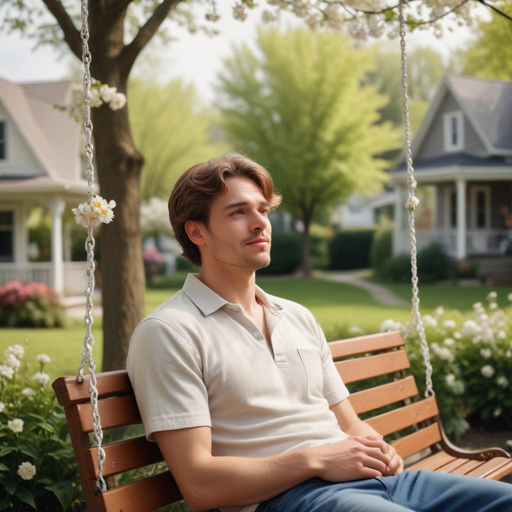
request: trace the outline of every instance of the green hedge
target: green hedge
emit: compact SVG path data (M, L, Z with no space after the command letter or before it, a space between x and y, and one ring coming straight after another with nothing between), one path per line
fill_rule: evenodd
M299 268L301 261L302 242L300 233L295 232L282 232L273 234L271 245L271 262L269 266L258 270L258 275L279 275L290 274L294 272Z
M375 233L375 228L370 228L372 229L341 231L335 234L329 246L329 268L335 270L341 270L367 268L370 266L370 252L373 238Z

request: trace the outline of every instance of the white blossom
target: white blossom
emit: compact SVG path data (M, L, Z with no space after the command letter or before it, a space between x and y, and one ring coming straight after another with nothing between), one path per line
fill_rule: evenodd
M101 99L106 103L110 103L114 97L117 92L117 88L115 87L110 87L106 84L102 85L99 91L101 96Z
M508 301L512 303L512 292L508 294L507 297Z
M42 385L46 385L49 381L50 377L47 373L43 372L36 372L32 377L33 380Z
M445 376L445 380L448 386L452 386L455 382L456 378L455 375L450 373Z
M489 378L491 378L493 375L495 371L493 367L489 365L486 365L481 368L481 373L484 377Z
M502 413L502 409L498 407L494 410L493 415L495 417L499 417Z
M489 304L489 309L492 310L496 310L498 308L498 304L495 302L493 302Z
M455 343L454 339L450 338L445 338L443 342L446 346L453 346Z
M47 355L45 354L38 354L36 358L37 361L43 364L47 364L51 362L51 358Z
M464 322L462 329L462 333L465 337L469 338L473 338L474 337L480 333L480 328L477 323L472 320L468 320Z
M417 197L409 197L406 201L405 205L407 209L414 210L419 205L420 201Z
M8 379L12 379L14 375L14 370L12 367L5 365L0 365L0 376L4 377Z
M25 480L31 480L34 476L36 473L36 466L32 464L29 462L23 462L23 463L19 465L18 470L17 472L20 477Z
M355 326L354 326L350 328L349 331L350 334L363 335L365 334L364 330L362 328Z
M12 354L19 359L23 359L25 352L25 350L23 346L16 344L15 345L9 346L5 351L5 355Z
M502 387L506 388L507 387L509 383L508 379L504 376L499 376L501 377L498 377L497 381L496 381L499 386Z
M482 340L485 343L490 344L494 343L494 333L492 329L488 327L484 327L481 332Z
M445 360L452 362L454 361L454 356L452 352L447 348L445 347L441 347L436 343L432 343L431 347L433 351L440 359Z
M4 411L5 407L5 403L4 402L0 402L0 413Z
M508 350L505 352L505 356L508 358L512 357L512 352L511 350Z
M455 329L456 325L455 321L448 319L450 320L445 320L443 323L443 327L447 329L451 330Z
M402 324L391 319L386 319L388 320L383 321L380 326L380 332L386 332L390 331L401 330Z
M443 307L440 306L435 309L435 315L438 317L440 317L444 315L445 311Z
M89 105L91 108L100 107L103 103L102 98L101 100L100 92L98 88L92 88L90 91L90 98Z
M125 106L126 102L126 98L125 94L117 92L112 99L109 104L110 108L115 111L121 109Z
M72 209L77 223L83 225L84 227L88 227L89 222L95 227L99 225L102 222L107 224L111 222L114 216L112 209L116 207L116 203L112 200L108 202L100 196L98 194L92 198L92 204L82 203L76 208Z
M169 221L168 205L167 201L157 197L153 197L141 204L140 211L140 219L142 232L147 235L147 234L158 233L171 236L173 235L172 227Z
M5 365L10 367L15 371L19 370L20 365L20 361L14 354L10 353L5 355L4 362Z
M20 419L16 418L12 420L9 420L7 424L9 429L16 433L21 433L23 430L24 421Z
M455 332L454 334L453 332L453 337L456 339L461 339L462 335L460 332Z
M507 335L505 331L503 330L499 330L497 334L497 338L503 340L507 338Z
M430 315L424 315L422 318L423 324L425 328L430 328L428 327L436 328L438 324L438 322L435 318Z
M488 359L492 357L492 350L487 348L488 349L485 348L481 349L480 350L480 354L484 359Z
M21 394L25 396L33 396L37 393L31 388L25 388L21 390Z
M487 295L487 299L488 301L492 301L496 300L497 296L497 292L493 291L492 291Z

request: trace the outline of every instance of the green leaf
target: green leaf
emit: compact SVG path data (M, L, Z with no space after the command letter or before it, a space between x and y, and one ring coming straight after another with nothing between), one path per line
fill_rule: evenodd
M38 457L38 449L32 445L27 444L27 445L22 446L20 449L21 452L35 459L36 458Z
M38 423L37 426L38 426L44 430L48 431L48 432L52 433L54 432L54 428L48 423Z
M38 479L38 484L48 484L50 485L54 482L49 478L43 477Z
M74 454L72 450L68 448L69 449L62 449L56 450L48 454L50 456L53 458L58 459L56 460L63 458L70 458L70 459L74 458Z
M0 457L2 457L10 453L18 451L16 447L6 446L8 447L2 447L0 450Z
M21 487L16 491L15 495L19 500L31 506L35 509L37 510L37 509L32 492L25 488Z
M9 471L9 468L4 464L0 462L0 471Z
M10 495L13 495L15 492L18 484L18 480L15 478L11 476L10 476L6 478L0 478L0 483L2 483L5 488Z
M46 489L54 493L58 499L62 506L65 511L73 499L74 493L74 488L70 481L64 481L62 482L57 482L51 485L44 486Z

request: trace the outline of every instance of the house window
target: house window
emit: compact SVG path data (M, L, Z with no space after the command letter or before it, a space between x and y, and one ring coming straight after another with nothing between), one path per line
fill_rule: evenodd
M14 212L10 211L0 211L0 262L14 262Z
M6 149L5 148L5 131L6 131L4 122L0 121L0 160L5 160Z
M461 151L464 147L464 117L462 112L452 112L444 115L444 148L446 152Z
M490 196L490 187L486 185L476 186L472 187L471 192L472 227L472 229L490 229L491 225Z

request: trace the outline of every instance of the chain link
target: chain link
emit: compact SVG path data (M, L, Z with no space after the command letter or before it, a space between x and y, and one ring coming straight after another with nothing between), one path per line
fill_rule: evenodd
M433 368L430 359L429 347L427 341L419 307L420 300L419 297L417 263L417 251L414 206L416 182L414 178L414 171L412 158L408 93L407 74L405 29L404 6L408 0L400 0L399 5L401 61L404 114L405 128L405 154L407 165L408 181L407 179L408 195L407 205L411 248L412 292L412 304L411 319L405 337L408 338L416 330L420 339L421 349L426 371L426 384L425 397L434 396L432 377Z
M89 222L88 229L88 234L85 244L87 255L87 281L85 290L86 306L84 321L86 331L83 343L82 358L77 374L77 382L84 383L84 367L88 362L89 370L89 391L92 408L93 423L94 427L93 435L98 451L98 472L96 485L101 492L107 491L106 483L102 475L103 471L103 465L106 455L102 447L103 435L98 408L98 395L95 363L93 359L93 353L94 339L92 335L93 315L93 304L92 297L95 287L95 279L94 274L95 270L94 255L95 240L93 234L93 226ZM90 65L92 59L88 44L89 37L87 0L81 0L81 9L82 27L81 31L82 49L82 58L84 66L84 76L83 80L85 113L84 128L86 138L85 147L85 154L87 162L86 171L88 185L87 196L87 201L90 205L93 197L94 177L93 148L92 139L93 124L91 120L90 93L92 81L90 71Z

